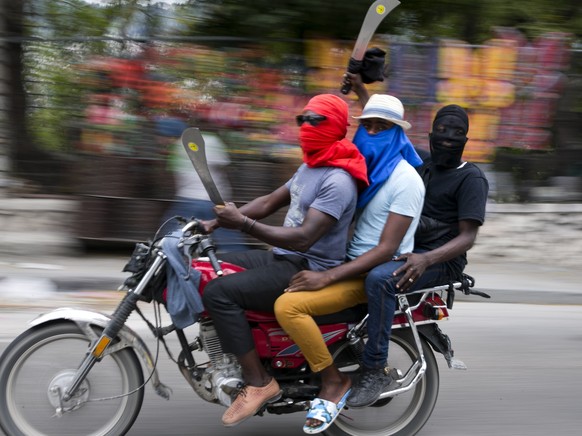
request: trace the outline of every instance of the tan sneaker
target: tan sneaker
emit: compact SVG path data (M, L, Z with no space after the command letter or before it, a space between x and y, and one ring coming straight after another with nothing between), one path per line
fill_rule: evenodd
M222 421L225 427L230 427L237 425L256 414L265 404L273 402L281 398L283 392L274 378L264 387L258 387L246 385L239 393L235 400L222 416Z

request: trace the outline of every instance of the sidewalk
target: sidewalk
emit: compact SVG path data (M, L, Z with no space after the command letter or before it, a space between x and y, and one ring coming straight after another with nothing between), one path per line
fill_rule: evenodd
M129 258L130 254L129 250L127 256L116 255L84 255L76 257L61 256L41 257L28 257L19 256L10 260L0 257L0 308L35 307L44 307L77 306L114 307L125 293L116 291L129 274L121 271Z
M0 258L0 307L26 305L45 305L100 302L116 303L123 296L123 292L115 292L129 274L121 272L130 255L129 250L127 256L119 254L91 254L74 257L44 257L30 258L20 257L10 260ZM582 304L582 272L577 269L554 266L488 261L475 261L471 260L465 272L475 278L476 284L475 289L491 294L490 300L475 296L466 296L457 294L458 301L547 304Z
M582 304L582 271L578 268L573 268L535 264L522 262L490 261L480 262L471 260L469 255L469 264L465 271L475 279L475 288L491 295L492 299L487 301L502 303L551 304ZM463 297L458 300L469 301L485 300L472 296Z

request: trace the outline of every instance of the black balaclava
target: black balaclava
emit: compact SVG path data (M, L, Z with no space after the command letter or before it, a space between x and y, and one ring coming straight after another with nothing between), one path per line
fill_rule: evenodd
M468 139L466 135L469 127L469 122L467 114L464 109L457 105L447 105L438 111L433 122L432 131L429 135L430 141L430 149L432 162L438 167L449 168L455 168L459 166L465 145Z

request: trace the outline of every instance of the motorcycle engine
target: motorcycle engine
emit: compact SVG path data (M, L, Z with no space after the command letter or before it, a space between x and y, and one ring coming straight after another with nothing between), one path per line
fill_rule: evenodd
M210 360L210 364L205 371L205 378L213 395L213 400L218 402L226 407L230 406L237 391L243 384L241 368L233 354L223 352L220 341L212 320L207 319L200 322L200 337L203 349L207 353ZM208 395L201 395L203 398Z

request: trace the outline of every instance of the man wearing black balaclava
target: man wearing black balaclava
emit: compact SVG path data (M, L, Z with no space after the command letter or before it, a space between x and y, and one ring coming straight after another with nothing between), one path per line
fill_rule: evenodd
M401 291L445 284L459 279L467 263L466 253L473 245L476 239L479 227L484 223L486 202L488 193L488 182L483 172L474 164L462 161L462 155L468 139L469 119L465 110L457 105L449 105L440 109L435 116L429 137L430 143L430 158L418 169L425 183L426 193L421 220L415 235L415 252L402 255L398 260L406 260L406 263L395 271L395 275L398 279L397 288Z
M447 168L454 168L460 165L463 152L466 143L468 139L466 135L468 131L469 123L468 117L466 113L460 106L454 105L448 105L439 110L436 115L433 124L433 131L429 134L430 142L431 161L438 167Z

